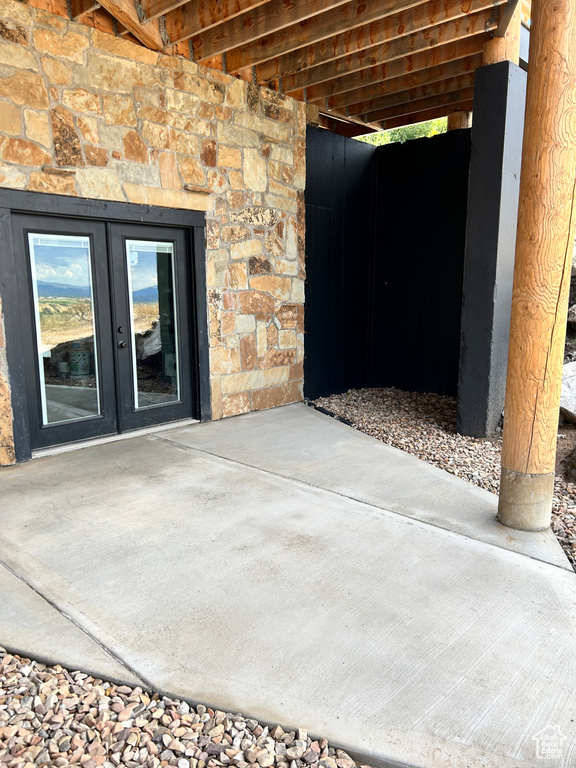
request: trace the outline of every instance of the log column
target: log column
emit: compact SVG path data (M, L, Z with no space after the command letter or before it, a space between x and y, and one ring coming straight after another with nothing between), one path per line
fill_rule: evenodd
M542 530L550 525L563 357L575 225L574 198L576 179L576 0L533 0L532 22L515 263L504 423L501 483L498 518L504 525L525 530Z

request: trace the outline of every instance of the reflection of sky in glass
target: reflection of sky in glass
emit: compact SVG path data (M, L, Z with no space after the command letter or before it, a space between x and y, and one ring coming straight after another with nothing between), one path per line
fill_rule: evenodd
M78 288L85 288L85 294L89 295L90 276L88 272L88 249L85 238L80 238L69 237L65 240L54 236L34 236L34 247L36 263L36 275L38 282L71 286ZM156 252L139 250L131 255L136 261L132 270L132 286L134 291L140 290L157 285L157 259Z
M53 244L35 244L36 275L38 280L45 282L85 287L89 285L90 279L88 272L88 247L63 247L55 241Z
M157 252L137 250L139 251L130 251L131 280L133 292L150 287L157 287Z

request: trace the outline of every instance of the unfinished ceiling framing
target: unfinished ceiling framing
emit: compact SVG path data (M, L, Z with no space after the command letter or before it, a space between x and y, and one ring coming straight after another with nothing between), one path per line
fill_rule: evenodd
M179 53L201 63L304 100L319 110L320 125L350 135L405 125L472 109L474 70L482 65L484 45L495 35L503 35L519 0L204 0L70 0L73 18L131 37L153 50ZM521 3L524 15L529 14L529 2Z

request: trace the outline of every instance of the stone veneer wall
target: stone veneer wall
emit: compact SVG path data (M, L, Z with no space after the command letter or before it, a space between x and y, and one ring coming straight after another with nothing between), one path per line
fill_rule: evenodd
M302 394L304 271L304 210L306 105L179 57L159 54L125 40L11 0L0 0L0 186L49 193L207 211L206 256L212 410L214 419L301 400ZM2 336L0 332L0 464L13 462L11 414Z

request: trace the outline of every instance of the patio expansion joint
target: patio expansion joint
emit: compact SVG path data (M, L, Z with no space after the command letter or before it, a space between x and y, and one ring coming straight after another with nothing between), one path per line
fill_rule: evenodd
M154 685L148 681L139 673L131 667L128 663L112 650L103 642L70 615L60 608L57 602L44 593L20 573L0 558L0 566L10 573L60 615L85 635L106 654L139 681L148 689L153 689ZM50 663L62 663L55 660L46 660Z
M202 448L188 445L177 440L160 434L149 434L146 439L157 440L168 443L185 452L200 454L262 474L296 484L301 487L322 492L335 497L348 500L374 511L395 516L432 529L456 536L461 539L474 542L485 547L502 551L546 566L553 567L563 572L568 572L575 575L567 559L567 566L560 565L526 553L520 552L469 536L449 528L405 514L400 511L379 506L347 494L264 468L255 466L247 462L221 455Z

